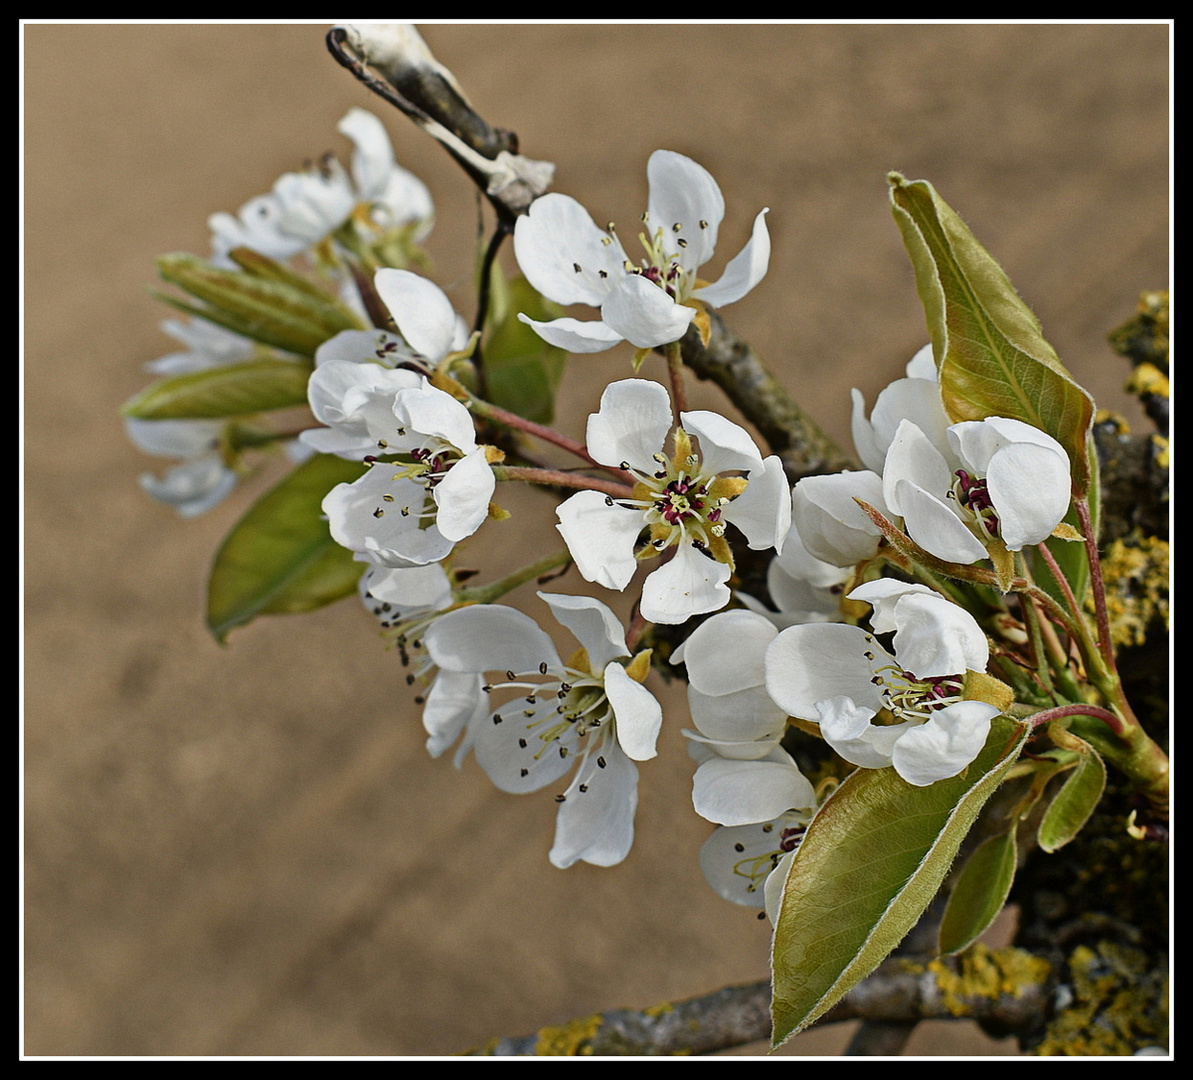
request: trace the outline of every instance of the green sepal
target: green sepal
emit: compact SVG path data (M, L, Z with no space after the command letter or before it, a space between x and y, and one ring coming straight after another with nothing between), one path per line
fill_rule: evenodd
M916 923L944 880L961 843L985 803L1016 760L1030 729L1005 717L995 717L985 747L962 774L922 788L907 784L891 767L875 770L859 769L847 777L816 814L790 866L777 916L772 955L772 1043L776 1047L823 1015L854 986L873 971Z
M206 626L222 645L229 631L263 614L299 613L314 610L354 593L365 566L332 539L320 506L326 494L339 483L357 480L366 466L330 455L317 455L298 467L265 494L242 517L222 543L214 559L208 586Z
M363 329L361 322L349 309L332 297L279 264L260 255L246 261L253 269L228 270L183 252L161 256L157 261L158 275L202 302L196 305L164 294L156 294L161 300L182 311L217 324L250 339L302 356L312 357L320 345L344 329Z
M517 317L520 312L537 321L549 321L561 316L564 309L540 296L522 276L510 280L501 292L498 309L505 316L484 335L483 351L487 396L492 403L536 423L549 424L554 416L555 400L567 358L566 351L548 343Z
M939 950L942 955L951 955L962 951L975 941L992 923L1004 906L1014 879L1017 863L1016 822L1012 820L1008 829L985 840L971 853L957 877L948 901L939 932Z
M912 261L919 295L925 310L946 411L952 423L1001 416L1029 423L1054 437L1070 456L1076 491L1084 495L1091 483L1090 433L1094 414L1094 400L1069 374L1044 336L1036 316L1017 294L1004 272L959 217L926 181L909 181L895 172L888 176L893 212Z
M123 406L122 415L145 420L186 419L211 419L238 416L306 405L311 366L301 361L276 358L260 358L167 377L152 384Z

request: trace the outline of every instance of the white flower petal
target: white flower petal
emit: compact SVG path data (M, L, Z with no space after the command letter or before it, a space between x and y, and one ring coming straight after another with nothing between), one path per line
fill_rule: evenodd
M723 516L746 536L748 548L758 550L773 548L780 553L791 526L792 506L785 470L779 458L773 455L765 459L761 468L751 472L746 489L729 504Z
M392 369L398 361L414 358L408 346L396 333L380 330L343 330L319 346L314 357L316 369L333 361L349 361L359 364L375 363ZM419 376L415 372L406 371L410 386L418 385Z
M713 307L720 307L739 300L751 291L767 273L771 249L771 245L765 219L768 210L764 209L756 216L751 238L739 254L732 259L717 282L696 290L693 297Z
M938 378L937 366L935 360L933 344L929 343L917 351L908 363L906 369L906 375L910 378L923 379L937 382Z
M574 354L585 354L603 351L622 341L622 336L599 320L582 320L566 317L547 322L538 322L519 312L518 319L533 328L538 335L550 344Z
M704 410L683 412L679 420L683 429L698 440L702 470L707 473L742 472L751 474L763 468L763 458L752 438L746 430L718 413Z
M557 513L560 520L557 529L563 537L581 575L587 580L617 591L624 590L639 565L634 553L635 544L643 526L643 518L640 511L615 504L609 505L603 493L583 489L558 506Z
M765 618L747 610L737 609L715 615L701 623L684 641L682 659L688 670L689 685L703 694L721 695L763 685L765 678L764 661L767 648L777 635L777 629Z
M619 242L595 224L586 210L574 198L558 193L547 193L534 201L527 212L518 219L514 236L515 255L523 275L538 292L559 304L583 303L599 308L613 284L625 276L626 255Z
M933 446L942 449L949 445L946 434L949 423L941 398L939 386L934 377L930 379L910 377L894 381L881 391L868 421L864 418L864 401L859 391L852 391L853 405L851 427L856 449L866 466L878 472L883 472L886 455L901 422L905 420L921 431Z
M538 700L530 706L518 699L498 708L475 725L474 750L478 764L500 790L513 794L525 794L555 783L575 765L574 753L579 745L574 725L563 725L561 732L554 695L549 701Z
M666 389L660 383L639 379L628 379L609 384L603 392L598 412L590 415L587 425L587 450L594 459L602 464L618 467L624 462L643 473L653 473L659 468L654 455L659 453L672 426L672 413L670 399Z
M821 703L822 718L820 728L826 742L844 759L862 768L881 768L891 765L893 751L899 739L916 726L913 722L884 726L862 722L864 710L858 710L849 699L838 698Z
M628 757L636 761L644 761L657 756L656 744L662 721L662 710L656 698L640 683L633 679L617 661L612 661L604 667L604 686L615 721L617 741Z
M979 701L965 701L957 703L937 712L926 722L902 734L893 748L892 761L898 774L909 783L921 787L955 775L972 762L984 745L989 732L990 720L999 713L994 706Z
M441 565L433 563L424 566L403 568L370 567L362 577L362 587L370 597L390 605L401 613L421 611L438 611L446 609L452 602L451 580Z
M719 610L729 602L731 593L727 585L731 572L728 566L703 554L690 544L680 544L670 561L650 574L644 582L640 608L643 617L652 622L670 624L682 623L693 615Z
M676 341L683 337L696 314L696 309L675 303L665 290L644 276L623 272L603 302L601 308L602 319L606 325L637 348L649 349Z
M689 685L688 692L688 709L697 732L688 734L714 746L719 755L726 758L755 759L763 757L777 745L787 728L787 714L772 701L763 684L720 695L705 695Z
M456 337L457 317L449 299L433 282L409 271L391 268L381 268L374 277L374 285L380 298L389 311L401 335L414 350L433 364L437 364L451 351Z
M718 824L733 826L768 821L776 818L789 809L813 808L816 803L814 788L790 759L785 763L771 760L743 761L714 758L700 765L696 771L693 782L693 805L699 815Z
M140 481L142 489L153 498L172 507L183 517L193 517L203 514L227 497L239 482L236 473L225 465L217 455L182 462L169 469L159 477L149 473L141 474Z
M993 416L980 421L968 421L952 425L949 429L947 438L969 471L985 475L995 454L1006 446L1022 443L1047 448L1067 458L1061 445L1045 432L1025 422L1009 418Z
M765 660L767 689L773 700L791 716L813 721L819 718L818 702L827 698L848 697L874 715L883 706L879 690L871 681L871 670L864 653L868 651L879 655L883 652L861 627L842 624L818 623L790 627L780 632L768 648Z
M472 535L487 518L491 499L495 489L495 478L483 448L479 448L456 462L432 490L437 505L436 524L440 532L449 540L456 542Z
M897 627L893 645L900 664L921 679L936 678L963 674L966 670L985 671L989 658L989 646L986 636L971 614L963 608L938 596L913 593L904 596L896 604L894 620Z
M437 757L454 744L471 724L478 723L487 713L487 697L481 690L482 678L477 674L440 671L427 694L423 714L423 724L428 736L426 747L431 757Z
M337 130L352 140L355 147L352 166L352 173L360 198L370 200L380 197L387 186L389 174L394 166L394 156L391 142L383 124L375 115L355 106L338 123Z
M786 882L796 855L798 848L784 854L770 874L765 880L763 889L764 893L765 909L768 918L773 928L778 922L782 900L784 895Z
M854 500L860 499L889 517L893 516L883 499L881 477L869 470L805 477L796 484L792 493L792 518L809 553L821 560L840 567L850 567L863 560L872 558L877 551L882 533Z
M708 884L720 898L742 905L760 908L764 905L764 886L775 864L773 859L779 840L769 822L737 826L720 826L712 832L700 849L699 864Z
M419 434L440 438L466 455L476 450L475 429L471 413L461 402L444 391L433 386L424 378L418 387L399 391L394 398L392 412L399 426L412 429Z
M780 568L789 578L805 582L812 587L821 590L840 585L850 577L848 571L844 568L817 558L810 553L804 543L794 520L789 527L787 535L770 566Z
M616 658L628 656L625 640L625 631L619 619L607 606L595 598L583 595L551 594L539 591L537 595L550 607L552 614L559 623L568 629L584 648L593 671L600 670Z
M1000 536L1009 550L1018 551L1027 546L1041 543L1046 540L1068 511L1072 493L1070 468L1067 455L1049 447L1026 443L1003 447L992 456L986 478L988 491L998 518Z
M692 270L708 261L714 252L719 226L724 217L725 203L719 187L709 172L692 159L673 151L657 150L650 157L647 168L649 187L647 222L650 230L662 229L667 240L673 235L684 239L687 246L679 248L681 264ZM673 227L677 224L682 226L677 234Z
M554 866L565 869L579 860L600 866L617 865L628 855L633 843L633 822L637 804L638 769L613 741L591 751L583 761L559 808L554 843L548 857Z
M364 556L367 561L393 567L412 566L441 561L455 546L433 525L422 529L418 523L427 501L423 485L397 475L393 466L378 463L352 484L340 483L322 501L323 512L328 516L331 535L339 544Z
M901 479L895 487L895 493L901 507L907 533L916 543L935 556L946 561L969 564L987 557L987 550L955 513L951 505L941 500L911 481Z
M898 629L896 614L898 601L909 594L918 594L943 600L938 593L923 584L903 582L892 578L880 578L856 587L848 595L848 599L859 600L872 606L873 611L869 620L871 627L876 634L890 633Z
M939 499L951 490L955 477L954 472L942 452L919 427L907 420L901 420L887 451L883 472L883 496L887 506L897 515L907 517L906 511L899 500L897 487L901 481L909 481Z
M536 671L542 663L559 668L562 664L551 639L530 616L504 605L471 605L447 612L434 620L424 635L424 642L429 656L441 670L474 673L493 671Z
M308 384L308 400L315 417L330 428L300 432L300 441L322 452L331 452L343 457L359 459L377 452L377 439L390 438L394 430L393 403L398 392L418 387L421 376L408 370L384 368L377 364L346 359L326 359L313 371Z

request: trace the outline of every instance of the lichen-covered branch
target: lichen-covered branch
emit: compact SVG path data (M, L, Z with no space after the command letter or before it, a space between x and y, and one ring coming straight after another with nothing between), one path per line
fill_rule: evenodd
M1037 1025L1048 1014L1055 976L1051 964L1019 948L991 950L979 945L960 956L928 961L892 958L847 995L820 1023L824 1024L856 1019L903 1025L930 1019L970 1018L1010 1032ZM475 1055L568 1056L679 1055L706 1054L770 1038L769 982L727 988L681 1002L665 1002L644 1010L620 1009L585 1017L523 1037L501 1038L471 1052Z

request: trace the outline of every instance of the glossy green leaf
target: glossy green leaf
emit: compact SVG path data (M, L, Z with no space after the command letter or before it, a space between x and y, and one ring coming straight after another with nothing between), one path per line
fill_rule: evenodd
M484 342L484 359L487 396L494 404L536 423L549 423L553 419L555 398L566 361L567 351L550 345L516 316L521 312L538 321L552 320L562 315L562 309L541 297L523 277L515 277L504 288L500 305L505 314L504 319L496 324Z
M125 416L149 420L231 417L305 405L311 368L308 363L274 358L262 358L171 376L155 382L127 403L122 411Z
M202 302L197 305L158 293L162 300L179 309L223 326L250 339L303 356L312 357L318 346L342 330L363 328L356 316L331 296L323 294L308 283L297 285L287 276L271 270L255 272L223 269L189 254L171 254L158 258L157 265L160 276Z
M1004 717L995 717L986 745L963 774L925 787L910 786L890 768L854 771L817 812L788 871L775 930L772 959L773 997L772 1001L773 1045L778 1046L823 1014L887 956L914 925L938 890L978 812L1016 760L1029 729Z
M365 566L332 539L321 511L322 500L337 483L355 481L365 466L329 455L317 455L301 465L257 501L231 531L216 554L209 581L207 624L214 637L223 644L229 631L263 614L295 613L313 610L353 593Z
M975 941L992 923L1004 906L1014 879L1017 862L1016 827L1014 821L1008 830L985 839L970 855L957 878L946 907L939 933L940 954L947 955L962 951Z
M1038 845L1046 852L1054 852L1072 840L1085 825L1101 798L1106 782L1106 770L1102 758L1089 744L1069 731L1062 735L1058 732L1054 734L1066 749L1076 750L1078 754L1077 764L1070 770L1061 788L1053 798L1041 821L1037 836Z
M890 176L892 209L914 267L918 293L925 309L946 410L954 423L1000 415L1028 423L1052 435L1069 453L1078 492L1089 490L1091 469L1088 438L1095 410L1091 396L1075 382L1043 335L1036 316L1017 294L1004 271L927 181L909 181L894 172Z

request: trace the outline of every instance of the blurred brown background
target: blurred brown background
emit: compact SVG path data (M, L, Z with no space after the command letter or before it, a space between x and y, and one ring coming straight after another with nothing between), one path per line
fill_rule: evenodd
M322 25L25 25L25 726L25 1052L34 1055L441 1055L608 1007L646 1005L765 977L769 934L754 912L721 902L702 884L695 853L710 828L691 812L681 693L661 690L670 711L659 758L643 767L636 847L620 868L551 868L552 790L520 798L499 794L470 760L461 773L425 754L418 714L370 619L353 600L312 615L253 623L218 648L201 624L205 573L217 544L272 472L198 520L184 521L140 493L138 474L161 466L127 443L116 410L150 380L140 365L175 347L157 328L168 311L148 295L158 253L208 250L207 215L237 207L305 159L350 149L334 125L355 104L385 116L401 160L432 187L439 219L428 244L437 279L471 318L468 284L478 209L468 184L441 150L351 79L325 52ZM875 396L927 337L885 190L888 169L931 180L1002 263L1074 374L1106 405L1139 419L1120 389L1127 368L1105 345L1105 332L1131 314L1139 290L1167 286L1169 250L1169 28L1165 25L424 25L424 37L491 122L518 131L525 154L557 162L556 186L627 231L646 204L645 159L658 146L694 155L720 181L729 207L713 272L744 243L754 214L767 205L775 252L766 281L726 313L834 435L848 444L849 387ZM604 381L628 376L628 353L574 359L563 391L569 431L578 435ZM553 518L538 502L511 500L515 523L489 524L482 551L511 567L527 535ZM1013 1053L1015 1048L943 1023L917 1033L912 1053ZM795 1039L790 1053L837 1053L847 1033L831 1030Z

